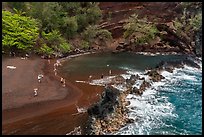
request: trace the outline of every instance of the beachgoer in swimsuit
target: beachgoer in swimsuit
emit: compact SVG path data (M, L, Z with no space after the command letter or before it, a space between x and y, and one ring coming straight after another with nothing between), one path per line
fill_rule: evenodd
M35 88L34 91L34 97L38 95L37 91L38 89L39 88Z
M63 83L63 79L62 76L60 80L61 82L62 83Z
M65 84L65 78L63 81L63 87L67 86Z
M109 75L111 75L112 71L110 69L109 71Z

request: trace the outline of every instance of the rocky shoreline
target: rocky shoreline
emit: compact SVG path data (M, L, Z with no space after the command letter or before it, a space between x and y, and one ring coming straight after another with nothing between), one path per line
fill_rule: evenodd
M127 106L131 104L126 98L129 94L133 94L141 96L145 90L151 86L151 82L156 82L160 81L165 78L159 73L165 70L171 73L173 72L174 68L182 68L186 65L193 67L200 68L200 66L191 59L196 57L195 54L190 54L185 59L177 61L163 61L158 64L155 68L151 69L147 68L145 75L149 77L149 80L146 80L145 77L141 77L138 75L132 75L128 80L119 75L111 79L110 83L106 83L106 87L101 96L100 101L92 105L87 111L89 117L87 122L85 128L76 128L73 132L67 133L70 135L77 135L81 134L90 135L103 135L112 134L116 133L120 129L130 123L134 123L137 118L133 119L128 118L128 113L129 111ZM58 59L61 63L67 59L69 59L84 55L99 53L104 52L104 50L94 50L96 51L88 50L90 51L80 52L80 51ZM132 52L138 54L154 56L159 54L164 55L176 55L174 54L183 55L187 55L184 53L174 51L170 52L143 52L123 50L127 52ZM110 85L119 85L121 84L126 90L122 92ZM139 80L142 81L139 88L133 87L134 83ZM118 53L122 51L121 49L117 52L112 51L112 53Z
M89 120L88 120L86 128L84 132L87 135L103 135L112 134L116 133L120 129L128 124L135 122L138 118L132 119L128 118L128 107L127 107L130 103L126 98L128 94L132 94L136 95L141 96L146 89L150 87L152 82L158 82L165 78L161 75L162 70L163 71L167 71L171 73L173 73L174 68L183 68L185 64L186 65L197 68L200 68L200 66L194 62L192 58L190 57L185 58L185 59L177 61L163 61L158 64L155 68L148 70L147 69L145 74L149 78L141 77L138 75L131 75L129 79L126 79L121 76L118 76L114 77L108 85L106 85L105 89L102 95L101 96L101 100L88 109ZM117 84L123 84L123 86L127 88L126 89L125 91L121 91L111 86L112 83ZM141 81L142 81L139 87L139 88L132 86L136 83L135 82L140 80Z

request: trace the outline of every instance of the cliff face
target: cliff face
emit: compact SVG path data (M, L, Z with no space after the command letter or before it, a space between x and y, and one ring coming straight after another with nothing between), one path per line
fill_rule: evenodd
M104 28L109 30L112 34L113 38L117 38L122 37L123 33L123 25L125 22L125 20L129 18L129 16L135 13L139 15L139 19L146 16L149 21L161 23L165 23L169 22L181 14L182 11L179 5L179 2L102 2L98 5L102 11L103 15L103 20L101 23L101 28Z
M175 18L181 18L183 15L183 9L186 4L189 9L188 10L187 18L199 11L198 9L202 7L202 3L190 3L172 2L101 2L99 5L100 9L102 10L103 18L100 24L100 28L108 29L112 34L113 40L114 40L110 46L113 49L121 51L149 52L180 52L188 54L201 54L202 48L201 43L202 35L198 32L196 36L196 39L192 39L192 37L188 35L189 31L183 33L177 34L177 31L172 22L175 21ZM133 43L131 43L131 39L128 40L123 38L124 31L123 26L126 22L129 17L134 14L138 14L138 18L142 18L146 17L148 22L152 22L156 24L156 26L159 31L158 35L155 39L151 41L146 45L142 45L138 46ZM195 33L190 33L193 34Z

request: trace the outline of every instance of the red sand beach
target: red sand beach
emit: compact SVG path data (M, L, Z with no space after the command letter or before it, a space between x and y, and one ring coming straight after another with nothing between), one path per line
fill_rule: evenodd
M2 133L5 134L65 134L72 130L76 126L81 125L87 116L86 114L72 115L77 113L76 105L90 105L86 99L88 95L93 93L96 94L102 91L102 87L86 85L82 85L80 90L80 83L75 83L76 85L66 80L66 87L62 87L62 85L60 82L60 76L54 76L53 65L57 60L52 60L48 64L48 60L37 57L28 58L24 60L19 57L11 58L7 57L3 57L2 64L2 97L3 101L2 104L3 110L2 115L2 126L3 124ZM39 83L37 78L38 74L43 74L44 76L41 83ZM38 88L38 96L34 97L34 88ZM86 96L83 96L83 90L94 91L92 92L86 93ZM6 67L9 66L16 66L16 69L10 69ZM92 99L93 102L97 101L97 99Z

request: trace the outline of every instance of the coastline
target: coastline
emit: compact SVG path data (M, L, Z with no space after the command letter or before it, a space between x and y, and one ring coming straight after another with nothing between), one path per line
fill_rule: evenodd
M22 119L26 117L27 116L34 116L46 113L51 111L57 108L69 105L71 105L81 96L81 92L78 88L71 84L72 83L67 82L67 87L65 88L61 86L60 80L56 77L54 75L53 68L52 70L53 62L56 60L52 60L50 64L47 63L47 60L43 60L39 58L30 59L26 60L26 65L31 65L31 66L24 68L25 63L23 61L25 60L20 60L19 58L15 58L10 62L8 63L13 64L18 67L15 69L22 69L22 71L23 72L14 72L16 71L14 70L3 70L3 85L4 85L3 90L6 93L3 93L3 124L6 123ZM13 83L15 87L14 91L11 87L10 91L6 92L7 86L9 87L13 84L10 81L9 84L5 85L4 80L11 81L16 78L20 77L15 75L15 74L11 76L6 76L10 74L6 71L14 71L13 73L20 73L21 80L20 83L17 82ZM34 69L33 69L31 74L35 75L35 77L31 78L28 77L32 76L25 76L30 79L29 80L24 77L23 77L22 73L28 74L23 71L25 69L33 67L33 62L34 64ZM20 86L16 87L17 83L18 84L22 84L23 81L26 85L25 87L22 91L21 89L22 94L19 98L19 99L16 97L17 92L22 88ZM38 83L37 80L37 75L39 72L43 73L44 77L42 80L42 83ZM37 87L39 88L39 92L37 97L33 97L33 92L32 87ZM8 100L7 98L13 99L13 105L11 101L10 104L6 104L6 100ZM21 114L20 113L21 108L26 111ZM40 68L38 63L36 64L37 61L41 62L40 63ZM15 112L16 110L16 115L18 115L18 117L15 116ZM19 62L23 64L18 65ZM31 60L28 64L27 60L28 61ZM5 67L6 63L3 67L4 69ZM20 98L23 101L19 101ZM14 62L18 62L18 63L15 64ZM19 104L15 103L18 102L18 100ZM6 73L8 74L4 74L4 72ZM6 78L5 80L4 78L5 76ZM27 80L29 82L26 83ZM28 113L25 112L28 111ZM17 98L16 100L14 99ZM51 107L48 106L53 106ZM47 108L45 109L42 108ZM37 111L34 110L39 110Z
M23 121L30 118L36 118L49 113L56 112L59 110L67 109L71 110L68 112L72 113L76 113L76 106L74 105L76 102L76 100L81 98L82 97L81 95L75 96L76 95L70 94L69 95L67 95L61 98L63 99L49 100L35 103L31 103L30 105L23 106L19 108L9 109L5 109L3 112L3 123L2 123L4 127L10 128L10 125L19 121ZM52 81L54 81L60 85L57 86L61 86L60 79L56 78L53 71L53 65L57 59L53 59L49 65L47 60L43 60L44 64L44 67L42 68L41 69L46 76ZM72 93L75 93L75 91L78 91L79 94L80 90L76 85L74 85L67 80L67 84L66 89L72 91ZM69 58L69 56L64 58L59 59L60 61L61 62L62 62L68 58ZM83 54L72 56L74 57L82 55L87 55L82 53ZM68 128L67 132L68 132L74 129ZM128 102L124 101L123 100L123 104L128 104ZM127 122L127 121L132 122L131 120L126 120L128 119L124 120ZM75 101L74 101L73 97L74 95L76 98L75 99ZM18 116L18 117L15 116L19 115ZM1 130L4 131L4 130L5 129ZM71 95L73 95L73 96L70 96ZM34 111L37 110L39 111ZM6 126L9 125L8 127Z
M154 82L159 82L163 79L165 79L165 77L161 75L163 74L161 73L165 71L172 74L174 69L183 68L184 66L185 65L199 69L200 69L200 67L197 63L193 62L192 58L188 58L189 59L184 59L180 61L174 61L160 62L158 66L155 68L148 70L146 70L144 74L143 74L141 78L141 75L136 75L131 74L130 78L123 78L123 80L127 83L123 83L123 87L127 87L124 89L122 89L115 87L111 84L111 86L106 89L103 94L107 95L108 91L111 87L113 92L115 90L120 93L117 98L119 99L115 99L111 96L108 97L103 95L101 101L96 104L89 109L89 120L87 123L87 130L86 134L97 135L109 135L115 134L124 127L128 125L137 121L139 117L129 117L128 118L127 113L131 111L131 107L132 103L130 101L131 97L136 96L141 96L145 90L152 87ZM108 98L112 98L111 102L107 103L112 105L114 109L114 111L109 111L107 108L107 104L100 103L102 102ZM133 88L133 86L136 81L139 81L142 80L144 81L140 82L139 86L135 88ZM117 101L119 105L114 105L115 100L116 101ZM110 82L113 83L117 83L117 81L115 82ZM192 56L187 56L190 57ZM101 113L104 112L106 113Z
M19 57L12 58L8 57L4 57L2 66L3 70L3 84L4 86L3 91L6 91L6 86L10 87L11 84L4 85L5 82L10 83L7 81L11 81L15 78L12 77L18 77L15 79L22 79L21 83L22 82L26 83L26 89L20 91L26 95L19 97L22 99L27 97L33 99L40 98L41 95L43 99L35 100L32 102L28 100L22 102L22 101L18 104L13 103L12 106L10 101L9 107L5 102L9 99L15 99L16 95L4 96L12 93L12 89L9 93L3 93L3 103L2 122L3 128L2 130L3 134L17 134L11 131L17 129L16 123L26 122L30 119L40 119L46 115L48 116L59 113L70 113L70 118L66 121L72 121L78 117L78 116L71 116L77 113L76 104L78 103L83 104L84 97L82 95L83 93L80 88L80 84L77 85L70 81L71 80L66 80L66 87L62 87L62 85L60 82L60 74L56 77L53 70L53 65L57 59L51 59L49 64L47 59L42 59L39 57L34 56L25 60L24 60ZM44 90L46 94L40 93L37 97L33 98L33 90L31 87L35 88L37 84L40 88L40 90ZM13 71L16 75L16 70L21 68L22 72L18 72L20 76L11 75L7 76L8 75L7 71ZM42 84L37 82L37 76L39 72L45 76L42 80ZM98 91L102 91L103 87L93 86L88 85L87 87L90 91L90 87L92 87ZM32 75L36 75L33 79L24 72L24 71L29 68ZM6 65L10 65L17 66L15 70L6 69ZM70 127L67 127L66 133L72 130L73 126L74 125L70 125ZM74 55L75 57L78 56L85 55L88 53L85 53ZM18 84L19 81L14 83L14 87L17 85L22 85L22 83ZM24 79L24 75L30 79L33 80ZM18 86L14 92L14 93L19 90ZM21 124L19 124L20 128L23 128ZM29 84L25 82L29 80ZM70 56L62 59L64 60ZM41 63L35 63L39 61ZM32 86L32 83L36 84ZM54 92L51 95L50 92ZM81 102L77 100L83 100ZM45 95L49 97L43 98L46 96ZM29 93L27 92L29 88ZM96 101L97 99L92 100ZM27 133L30 134L32 133Z

